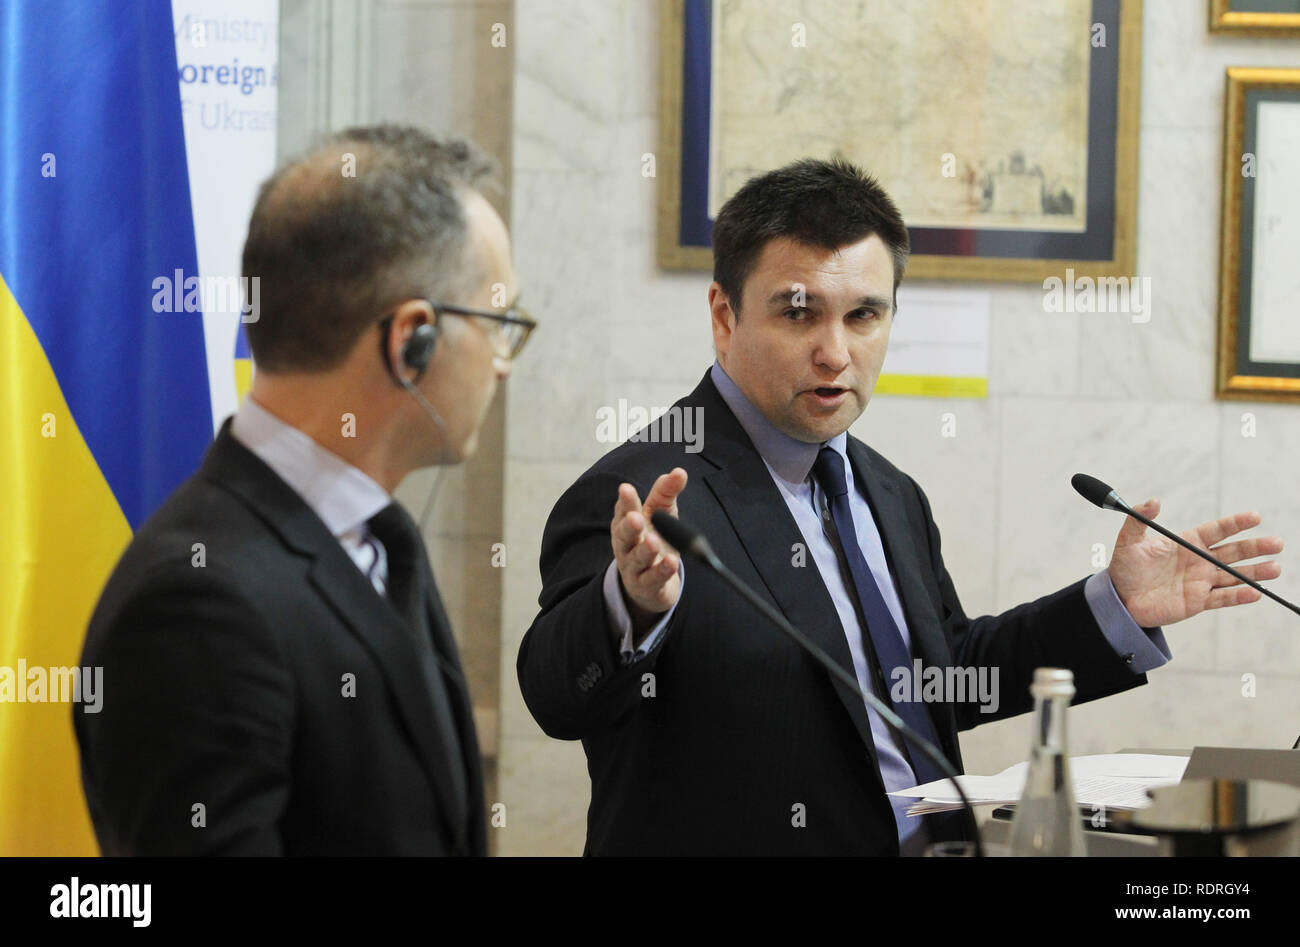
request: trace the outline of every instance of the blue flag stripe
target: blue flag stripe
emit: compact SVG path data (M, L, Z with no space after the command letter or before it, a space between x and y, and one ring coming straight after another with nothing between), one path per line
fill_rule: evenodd
M198 274L170 2L87 3L78 0L12 1L0 7L4 51L0 68L0 270L39 339L79 428L133 530L195 467L213 434L201 312L153 312L155 278Z

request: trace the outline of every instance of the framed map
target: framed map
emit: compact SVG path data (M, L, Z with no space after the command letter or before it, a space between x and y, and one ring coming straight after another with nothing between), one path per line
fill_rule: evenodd
M1300 36L1300 0L1210 0L1210 28L1211 32L1256 36Z
M1300 165L1300 69L1229 68L1227 76L1223 169L1218 365L1218 395L1222 398L1300 401L1300 321L1295 318L1296 299L1300 299L1300 270L1295 266L1296 247L1300 245L1300 180L1294 172Z
M712 221L723 202L751 177L800 158L843 156L876 176L898 204L908 225L913 254L907 270L912 277L1040 281L1071 268L1081 276L1130 276L1134 265L1141 28L1141 0L910 0L906 3L865 3L858 0L665 0L659 263L673 268L709 268Z

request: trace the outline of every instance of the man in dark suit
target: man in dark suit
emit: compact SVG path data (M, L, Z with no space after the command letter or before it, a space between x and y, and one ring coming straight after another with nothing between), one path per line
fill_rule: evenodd
M199 468L139 530L113 573L91 620L82 661L103 668L106 692L102 713L74 715L87 801L104 854L486 854L485 814L479 752L465 678L416 524L390 493L415 468L460 462L471 454L490 399L532 324L520 312L491 310L517 294L506 227L476 188L491 171L487 159L466 141L438 140L414 129L381 126L339 133L278 171L259 192L244 251L244 276L259 279L262 310L247 327L257 372L250 395L221 430Z
M1129 522L1122 528L1108 570L998 616L967 618L943 562L938 531L919 485L847 431L866 407L883 362L908 249L907 232L896 208L875 182L847 163L804 161L751 180L721 209L714 228L715 281L708 290L717 361L695 389L654 423L596 463L556 502L543 537L541 610L520 646L518 672L525 700L545 733L583 742L593 783L586 851L599 854L915 854L932 841L965 836L963 816L908 818L905 800L885 794L939 777L933 765L889 730L879 716L702 567L686 567L648 524L653 511L677 513L705 534L721 559L837 661L961 767L957 731L1029 710L1028 684L1039 665L1071 668L1080 702L1134 687L1170 656L1160 627L1213 607L1256 601L1260 595ZM1240 513L1186 533L1207 547L1258 523L1258 515ZM1282 542L1272 537L1227 544L1219 553L1231 561L1278 552ZM930 689L925 672L956 670L981 687ZM1280 569L1272 562L1243 567L1253 578L1273 578ZM703 442L683 436L702 417ZM1151 500L1139 509L1153 517L1159 505Z

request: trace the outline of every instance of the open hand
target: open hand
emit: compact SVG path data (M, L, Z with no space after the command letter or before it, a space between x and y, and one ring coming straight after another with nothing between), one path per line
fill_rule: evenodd
M653 512L664 512L677 516L676 498L686 486L687 474L680 466L657 478L643 505L634 486L628 483L621 483L610 529L612 548L635 630L638 634L650 628L654 617L673 608L680 594L679 558L649 524Z
M1126 516L1110 560L1109 574L1118 595L1136 622L1144 628L1174 623L1209 609L1252 603L1263 597L1258 591L1155 532L1134 518ZM1280 537L1247 538L1224 543L1228 538L1259 525L1262 517L1253 511L1222 517L1181 533L1181 537L1258 582L1279 577L1282 566L1273 560L1237 567L1241 561L1279 553L1284 545ZM1159 500L1149 500L1133 509L1154 520L1160 511Z

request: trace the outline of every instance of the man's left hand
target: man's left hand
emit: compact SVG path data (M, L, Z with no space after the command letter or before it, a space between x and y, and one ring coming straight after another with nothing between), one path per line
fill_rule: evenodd
M1149 628L1174 623L1209 609L1252 603L1263 597L1258 591L1155 532L1127 515L1109 564L1109 575L1120 598L1138 625ZM1236 567L1241 561L1279 553L1284 546L1280 537L1247 538L1224 543L1228 538L1259 525L1262 517L1253 511L1226 516L1181 533L1181 537L1257 582L1279 577L1282 566L1274 560ZM1154 520L1160 511L1159 500L1149 500L1133 509Z

